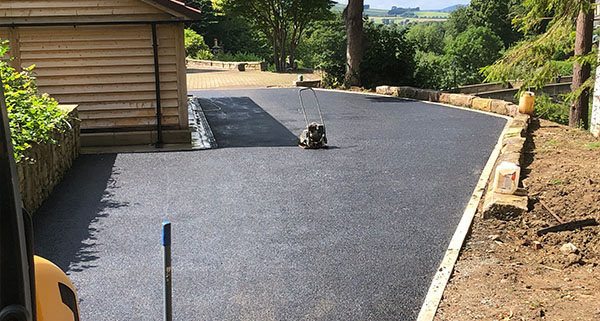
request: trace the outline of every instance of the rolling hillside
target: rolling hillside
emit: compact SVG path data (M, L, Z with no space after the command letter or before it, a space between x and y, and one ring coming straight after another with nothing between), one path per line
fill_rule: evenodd
M383 23L384 19L386 19L397 24L408 21L411 22L439 22L447 20L449 14L448 12L434 11L414 11L415 17L405 17L390 15L388 13L389 10L383 9L365 9L364 14L368 16L376 23ZM342 12L346 5L342 4L335 4L332 10L338 12Z
M436 10L436 11L446 13L450 13L456 10L460 7L464 7L466 5L462 5L458 4L459 5L454 5L440 10Z

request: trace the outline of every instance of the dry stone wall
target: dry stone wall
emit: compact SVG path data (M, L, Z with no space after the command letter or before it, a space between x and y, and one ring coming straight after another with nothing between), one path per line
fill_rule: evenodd
M268 67L267 62L230 62L216 61L206 60L186 59L186 64L188 68L209 69L239 70L240 71L250 70L255 71L267 71Z
M20 190L24 208L33 213L40 207L43 202L50 194L56 185L59 183L66 172L71 166L73 161L78 157L80 149L80 120L79 120L76 106L59 106L69 112L70 119L69 123L71 128L68 131L54 134L54 138L58 144L53 144L35 145L26 152L27 159L20 162L17 166Z

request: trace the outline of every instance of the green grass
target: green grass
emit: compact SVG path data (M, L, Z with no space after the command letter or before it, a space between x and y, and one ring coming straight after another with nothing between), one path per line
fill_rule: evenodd
M435 22L439 22L446 21L446 19L441 19L419 18L415 18L395 17L370 17L368 18L378 24L382 24L383 23L383 19L388 19L395 24L401 24L399 23L404 22L407 20L412 23L418 23Z
M368 10L364 10L364 14L369 16L370 17L381 17L388 16L388 11L390 10L380 9L366 9ZM346 5L342 4L335 4L332 9L332 11L341 13L345 9Z
M600 142L596 142L594 143L590 143L585 145L585 147L589 149L593 149L600 148Z
M397 20L403 21L407 19L418 22L425 22L430 20L421 20L424 19L435 19L441 21L448 19L449 13L429 11L415 11L416 18L396 17L388 15L389 9L367 9L363 13L371 18L375 18L375 23L382 23L380 20L384 18L396 21ZM345 9L346 5L340 4L335 4L331 11L339 12L341 13ZM438 17L440 18L433 18Z
M442 12L426 11L418 11L414 13L416 14L418 18L428 18L430 19L436 17L440 17L440 19L448 19L449 15L449 13Z

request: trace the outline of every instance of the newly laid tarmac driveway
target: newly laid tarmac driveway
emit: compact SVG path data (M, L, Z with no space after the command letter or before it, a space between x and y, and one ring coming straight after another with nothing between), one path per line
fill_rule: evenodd
M295 138L304 125L295 89L250 90L193 92L202 102L220 148L208 151L81 156L50 199L36 215L36 251L66 269L80 294L82 320L162 320L161 221L173 221L174 320L414 320L430 283L480 175L506 121L501 118L453 108L386 97L319 91L332 148L328 150L303 150L295 146Z

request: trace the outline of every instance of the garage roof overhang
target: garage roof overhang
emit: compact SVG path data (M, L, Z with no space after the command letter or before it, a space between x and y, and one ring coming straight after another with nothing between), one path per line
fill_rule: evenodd
M200 21L202 13L201 10L186 5L182 2L175 0L140 0L140 3L145 3L161 10L165 14L146 15L135 17L124 15L97 15L93 16L89 15L71 16L33 17L0 17L0 27L39 26L104 25L127 24L158 24Z

